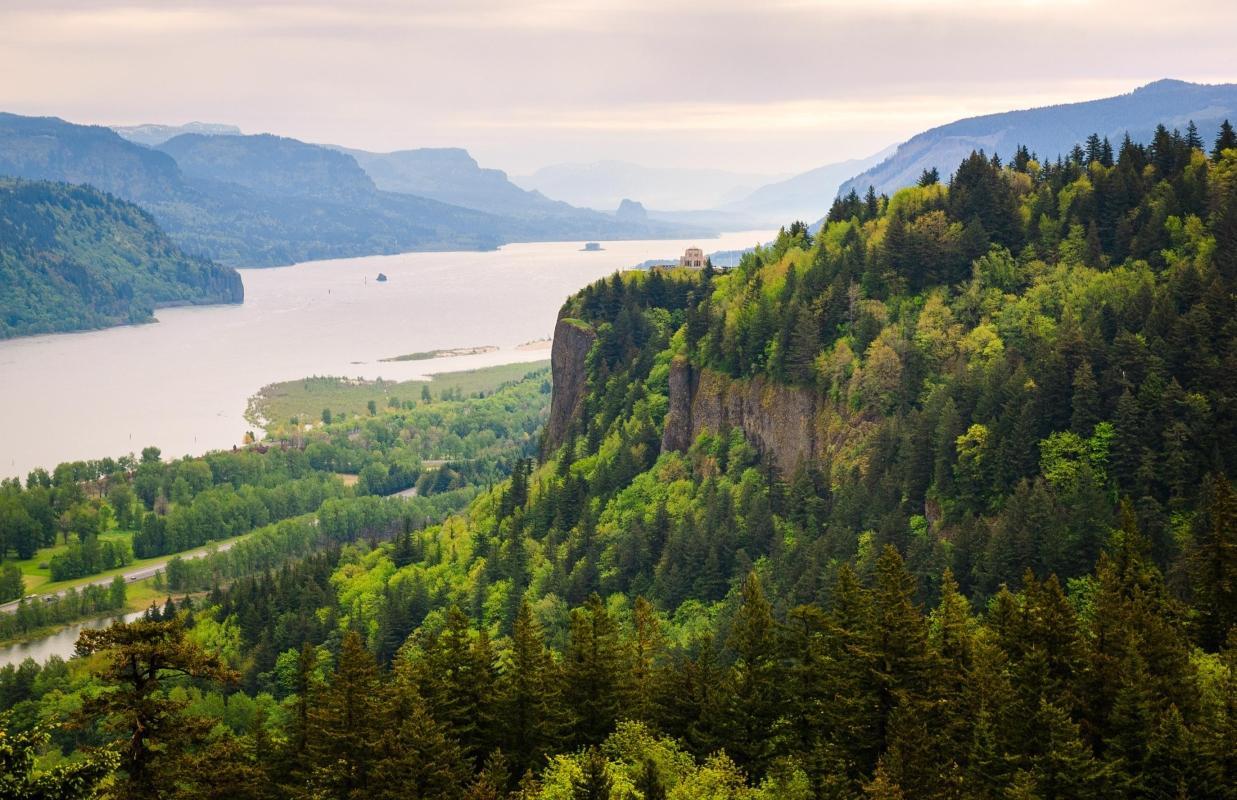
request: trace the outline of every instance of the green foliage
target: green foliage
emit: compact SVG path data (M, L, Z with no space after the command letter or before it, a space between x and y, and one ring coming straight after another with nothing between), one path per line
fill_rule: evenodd
M137 207L89 187L6 178L0 181L0 339L23 335L94 328L152 321L154 308L170 305L242 301L243 289L238 272L186 254L173 244L149 215Z
M521 798L1093 797L1231 797L1233 706L1232 500L1234 291L1213 207L1228 155L1210 161L1188 138L1162 131L1149 149L1125 142L1116 154L1098 138L1058 164L1041 165L1024 152L1008 167L975 153L945 186L930 180L892 198L841 198L818 236L797 223L728 272L617 274L578 293L562 310L596 334L581 373L586 395L560 440L508 450L511 478L478 492L464 511L420 527L374 496L330 498L319 511L317 526L341 547L213 590L192 631L237 662L247 692L272 691L288 714L272 726L286 755L265 774L283 789L351 797L399 790L381 780L443 786L442 796L498 797L518 786ZM304 459L360 455L343 440L382 447L384 417L326 425ZM788 403L811 414L816 449L791 468L776 458ZM717 404L722 427L667 432L667 411L685 400L697 410ZM57 697L14 672L0 687L42 709ZM155 457L144 468L153 497L194 475L165 475Z

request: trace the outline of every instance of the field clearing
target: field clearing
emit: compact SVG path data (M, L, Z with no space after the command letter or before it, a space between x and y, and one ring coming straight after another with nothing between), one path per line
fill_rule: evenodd
M378 379L362 380L339 377L313 377L272 384L264 387L250 399L245 417L250 423L268 430L290 424L295 417L301 424L321 424L324 409L330 409L333 420L354 416L369 416L368 402L373 401L379 414L394 402L423 404L423 391L427 386L434 401L440 400L444 392L455 393L464 396L493 391L503 384L521 379L529 374L544 370L548 379L548 360L500 365L473 370L434 374L427 380L391 381Z

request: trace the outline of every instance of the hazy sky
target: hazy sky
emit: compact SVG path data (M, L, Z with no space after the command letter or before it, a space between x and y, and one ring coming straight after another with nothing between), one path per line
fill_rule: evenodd
M55 115L77 122L114 123L213 121L310 140L383 150L425 146L465 146L484 164L520 174L552 162L618 159L664 166L710 166L748 172L791 172L870 153L932 125L979 113L1117 94L1163 76L1218 83L1237 80L1237 1L1199 0L1168 4L1143 0L764 0L697 2L670 0L520 0L130 0L0 0L0 110Z

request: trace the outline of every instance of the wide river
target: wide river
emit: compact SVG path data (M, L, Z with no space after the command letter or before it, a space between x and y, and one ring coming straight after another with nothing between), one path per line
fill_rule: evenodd
M36 465L51 468L63 461L123 455L155 444L168 458L238 445L248 427L243 417L248 398L265 384L314 375L401 379L496 364L547 359L547 350L516 350L517 345L550 336L563 299L595 279L652 258L672 258L697 243L708 251L738 249L772 238L771 231L748 231L699 242L669 240L605 242L600 252L583 252L581 243L516 243L491 252L416 253L310 262L282 268L241 270L246 296L243 305L164 309L157 313L158 323L79 333L39 336L0 342L0 476L23 476ZM474 346L498 346L498 351L436 360L384 363L379 359L415 352Z

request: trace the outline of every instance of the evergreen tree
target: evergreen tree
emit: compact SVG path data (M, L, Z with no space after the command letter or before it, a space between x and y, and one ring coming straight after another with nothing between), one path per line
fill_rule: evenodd
M581 774L572 780L572 800L610 800L612 793L613 782L608 773L607 761L598 748L591 747L585 752L581 766Z
M1237 135L1227 118L1222 123L1213 148L1212 155L1213 160L1218 161L1220 160L1225 150L1237 148Z
M163 682L176 675L216 682L229 682L236 678L219 660L188 639L180 620L156 621L140 619L130 623L117 623L108 628L83 630L75 648L78 656L102 655L104 664L98 677L113 690L97 694L86 702L81 712L88 717L101 721L105 730L119 734L121 776L116 780L116 789L124 796L141 800L163 797L180 779L187 764L186 755L205 739L213 723L185 713L186 701L171 698L163 688Z
M617 626L598 595L589 596L584 608L574 609L571 614L568 646L564 657L565 678L564 697L568 710L572 714L571 739L576 745L598 745L610 733L619 717L626 689L624 682L627 671Z
M411 797L440 798L447 800L458 798L469 774L458 744L447 736L445 728L433 718L419 692L411 667L405 663L398 666L391 693L391 701L384 711L385 722L379 740L369 788L365 796L391 799Z
M756 572L750 572L744 581L741 591L741 604L732 625L728 645L735 654L732 703L730 717L732 728L727 749L739 765L748 769L754 774L763 774L776 750L774 738L775 727L782 710L778 689L781 683L778 659L778 628Z
M538 768L560 739L565 713L561 703L561 677L557 664L545 646L541 629L533 616L531 606L524 600L513 625L510 650L500 672L501 721L506 734L503 745L518 772Z
M308 711L307 754L309 769L309 784L328 796L345 798L366 796L371 788L371 773L381 748L380 742L384 731L382 708L379 701L380 675L378 665L356 632L350 630L344 637L330 681L312 693Z

